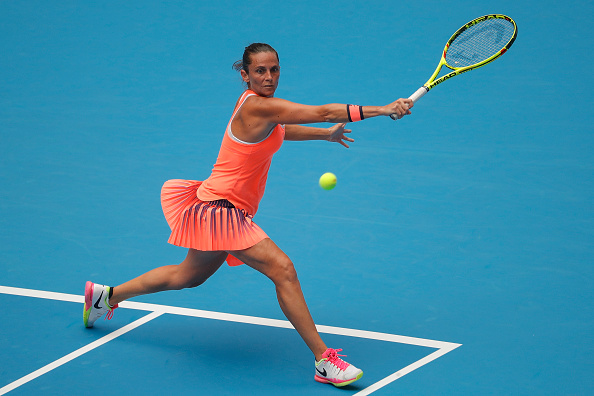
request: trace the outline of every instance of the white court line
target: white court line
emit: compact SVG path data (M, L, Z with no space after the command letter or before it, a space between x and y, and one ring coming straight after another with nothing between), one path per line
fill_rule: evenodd
M407 374L440 357L451 351L462 344L450 344L453 346L449 348L442 348L400 370L381 380L356 393L352 396L363 396L368 395L402 377Z
M90 344L23 378L26 378L38 372L40 373L24 382L24 383L89 351L165 313L177 315L203 318L258 325L272 327L293 329L289 321L193 309L130 301L126 301L118 304L122 308L150 311L152 313ZM413 345L438 349L425 357L358 392L357 396L367 395L383 387L409 373L461 346L461 344L410 337L391 334L321 325L315 325L320 333L339 335ZM0 286L0 293L62 301L84 303L84 296L4 286ZM47 367L80 351L82 352L44 372L40 371ZM110 339L106 339L119 331L124 331ZM6 387L0 389L0 396L2 392ZM83 350L92 345L94 346L87 350ZM104 339L106 341L94 345ZM17 380L10 385L14 384L21 380Z
M1 388L0 389L0 395L3 395L17 388L38 377L47 373L96 348L142 325L154 319L162 314L162 312L153 312L145 316L85 346L80 348L69 354L11 383Z

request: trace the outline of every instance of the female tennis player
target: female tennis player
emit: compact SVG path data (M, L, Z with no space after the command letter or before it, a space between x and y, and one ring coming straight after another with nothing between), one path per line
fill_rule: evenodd
M246 264L270 278L274 284L281 309L315 356L315 380L337 386L345 386L361 378L363 374L361 370L341 359L337 353L342 350L328 348L320 337L305 301L293 263L253 220L264 192L271 159L284 141L326 140L339 143L348 148L353 139L345 136L352 131L345 128L345 124L373 117L396 114L400 117L409 114L413 103L408 99L400 99L386 106L363 106L340 104L313 106L294 103L274 97L279 82L280 70L278 54L270 45L255 43L246 47L242 59L235 64L248 88L238 99L223 137L219 155L210 176L205 181L169 180L164 184L161 194L162 206L167 221L172 230L169 242L189 249L186 259L181 264L159 267L121 285L113 287L87 282L85 288L84 325L91 328L95 321L106 313L110 319L119 303L132 297L168 290L176 290L199 286L218 270L225 261L230 265ZM320 122L337 123L329 128L308 127L299 125Z

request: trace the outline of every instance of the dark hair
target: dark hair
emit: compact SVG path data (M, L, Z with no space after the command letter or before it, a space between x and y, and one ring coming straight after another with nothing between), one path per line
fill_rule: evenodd
M248 70L248 66L252 63L251 55L263 52L273 52L279 61L278 53L269 44L261 43L253 43L245 48L242 59L237 61L233 64L233 68L238 72L244 70L247 74Z

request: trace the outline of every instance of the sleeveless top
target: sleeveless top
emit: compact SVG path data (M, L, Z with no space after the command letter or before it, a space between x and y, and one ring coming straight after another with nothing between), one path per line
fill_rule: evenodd
M237 113L247 98L251 96L258 96L254 91L246 90L239 99L226 129L216 163L214 165L211 175L201 184L196 193L198 198L203 201L212 201L225 199L232 203L236 208L244 210L250 216L255 215L264 193L269 169L273 155L281 148L285 135L284 125L276 125L269 135L261 141L256 143L250 143L239 140L232 134L231 125Z

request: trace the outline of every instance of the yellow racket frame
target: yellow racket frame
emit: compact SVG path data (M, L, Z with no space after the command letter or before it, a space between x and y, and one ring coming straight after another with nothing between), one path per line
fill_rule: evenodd
M513 44L517 36L517 26L514 20L508 16L500 14L488 14L470 21L455 32L447 42L442 53L442 56L438 65L434 72L427 82L408 98L416 102L430 90L439 84L453 77L466 72L483 66L495 60L507 51ZM489 19L504 19L512 23L514 28L513 34L507 43L500 50L490 57L478 63L462 67L454 67L446 62L446 55L450 45L458 36L471 26ZM453 71L435 80L441 69L444 65ZM398 119L396 114L392 114L390 117L395 120Z
M517 36L517 26L514 20L506 15L498 14L490 14L475 19L469 22L456 31L448 41L443 50L441 59L435 71L429 80L423 85L426 89L428 91L444 81L450 78L460 74L483 66L498 58L508 50L514 42ZM446 61L446 54L451 43L463 32L470 27L476 24L489 19L504 19L512 23L514 27L514 31L510 39L501 50L490 57L476 64L458 68L448 64ZM443 76L436 80L435 79L444 65L453 71Z

